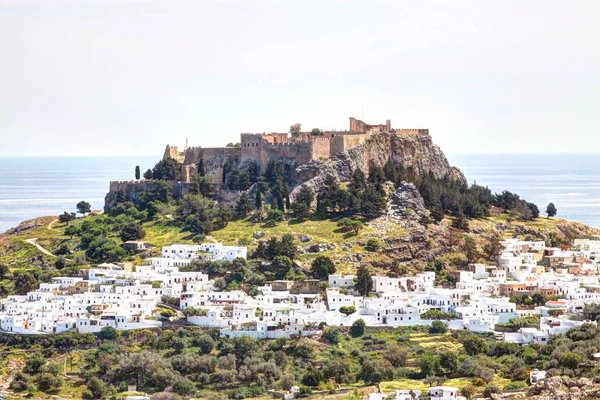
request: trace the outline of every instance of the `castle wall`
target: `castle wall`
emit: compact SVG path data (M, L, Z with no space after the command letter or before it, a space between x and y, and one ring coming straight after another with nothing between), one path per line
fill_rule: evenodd
M275 161L281 158L290 159L294 159L298 165L309 163L312 159L312 146L311 142L305 141L295 142L276 145L265 145L260 152L260 159L261 169L264 171L267 165L271 160Z
M167 145L165 149L165 151L163 155L163 160L172 159L179 161L181 160L181 156L178 150L178 146L173 146Z
M316 160L322 158L330 158L330 150L332 138L324 137L314 137L311 141L311 159Z
M134 202L139 198L142 193L150 193L156 191L162 183L162 181L146 180L139 181L111 181L109 184L109 191L106 196L104 210L107 214L114 207L118 192L122 192L124 194L126 201ZM189 190L189 184L184 182L170 182L166 183L170 186L173 198L178 199L187 194Z
M339 153L361 145L365 142L368 137L368 134L348 134L346 135L337 135L331 138L330 155L328 156L332 156Z

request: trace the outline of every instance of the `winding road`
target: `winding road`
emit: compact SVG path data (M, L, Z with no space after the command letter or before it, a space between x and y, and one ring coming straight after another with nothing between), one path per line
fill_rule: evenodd
M34 246L41 252L49 256L56 258L56 255L53 254L49 251L37 243L38 238L30 238L32 239L27 239L24 241Z

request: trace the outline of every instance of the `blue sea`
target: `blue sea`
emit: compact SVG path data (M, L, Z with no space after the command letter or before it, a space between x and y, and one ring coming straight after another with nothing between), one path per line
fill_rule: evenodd
M139 164L142 172L153 165L161 157L157 156L131 157L9 158L0 158L0 232L17 225L22 221L38 216L57 215L65 211L75 212L75 203L85 200L91 203L93 209L102 209L110 180L133 180L135 166ZM506 189L517 193L527 200L536 203L543 213L548 202L554 202L558 209L558 217L578 221L600 228L600 154L479 154L475 155L448 155L449 161L464 172L468 180L489 187L494 193Z
M101 210L104 205L104 198L111 180L129 180L135 178L135 166L139 165L142 172L151 167L161 158L157 156L127 157L80 157L0 158L0 233L26 220L34 217L60 214L65 211L76 212L75 204L82 200L90 202L93 210Z
M538 205L543 216L549 202L553 202L558 210L557 217L584 223L600 229L600 153L573 154L561 153L559 154L489 154L467 155L448 155L449 162L461 169L470 183L476 182L481 185L488 186L494 193L506 189L518 194L523 198Z

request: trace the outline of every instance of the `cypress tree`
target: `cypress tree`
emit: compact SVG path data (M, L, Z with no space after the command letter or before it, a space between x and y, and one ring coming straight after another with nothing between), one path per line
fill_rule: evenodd
M204 165L202 157L198 162L198 169L197 171L199 176L205 176L205 170Z
M138 164L135 168L135 179L138 180L139 180L141 176L140 172L140 168Z

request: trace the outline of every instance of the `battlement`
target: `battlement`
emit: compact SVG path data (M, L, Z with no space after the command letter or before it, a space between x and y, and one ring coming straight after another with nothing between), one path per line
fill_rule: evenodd
M396 129L392 130L393 133L400 134L412 134L429 135L429 129L412 128L404 128L402 129Z

